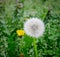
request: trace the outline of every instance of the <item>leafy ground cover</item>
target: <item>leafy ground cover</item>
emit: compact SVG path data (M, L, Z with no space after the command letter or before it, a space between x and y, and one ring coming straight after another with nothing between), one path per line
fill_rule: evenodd
M60 57L60 8L59 4L60 6L60 1L58 0L0 0L0 57L22 57L20 56L24 57L22 56L27 57L35 57L35 54L33 46L33 39L29 36L26 35L26 34L22 37L18 37L16 33L16 30L21 29L23 29L24 23L25 21L32 17L35 17L40 18L44 21L45 25L45 31L43 36L38 38L36 45L37 44L38 53L38 57Z

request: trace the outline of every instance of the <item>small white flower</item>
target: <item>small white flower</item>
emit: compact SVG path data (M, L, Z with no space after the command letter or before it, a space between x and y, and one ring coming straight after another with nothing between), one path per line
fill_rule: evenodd
M24 25L24 29L27 35L31 35L30 36L38 38L38 37L43 35L44 29L45 31L44 23L41 19L35 18L30 18L30 19L26 21Z

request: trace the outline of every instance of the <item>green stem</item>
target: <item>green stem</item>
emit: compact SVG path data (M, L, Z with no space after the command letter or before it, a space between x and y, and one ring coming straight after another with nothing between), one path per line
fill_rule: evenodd
M38 57L38 55L36 43L36 39L34 38L33 37L34 44L35 56Z
M46 8L46 12L43 18L44 19L45 19L48 13L48 10Z
M23 53L23 44L24 46L23 41L23 37L21 37L20 40L20 44L21 44L19 48L20 48L20 52Z

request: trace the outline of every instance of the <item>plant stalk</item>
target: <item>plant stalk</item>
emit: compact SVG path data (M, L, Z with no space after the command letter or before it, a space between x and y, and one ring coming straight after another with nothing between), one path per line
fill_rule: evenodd
M33 39L34 47L35 53L35 57L38 57L37 47L36 43L36 39L34 37Z

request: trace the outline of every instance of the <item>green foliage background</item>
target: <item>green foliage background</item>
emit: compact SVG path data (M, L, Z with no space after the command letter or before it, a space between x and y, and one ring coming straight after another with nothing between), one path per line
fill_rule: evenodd
M37 41L38 53L38 57L60 57L60 0L0 0L0 57L20 57L20 54L23 53L25 57L35 57L34 55L33 40L32 38L26 35L25 34L22 38L17 36L16 31L16 30L21 29L23 29L23 25L26 20L31 17L35 17L40 18L44 21L45 25L45 32L43 36L38 38Z

